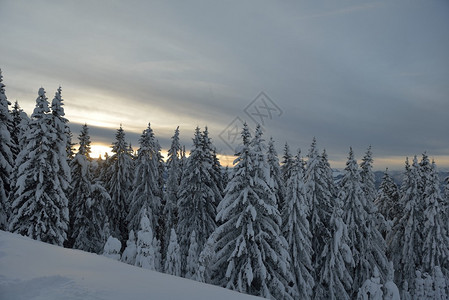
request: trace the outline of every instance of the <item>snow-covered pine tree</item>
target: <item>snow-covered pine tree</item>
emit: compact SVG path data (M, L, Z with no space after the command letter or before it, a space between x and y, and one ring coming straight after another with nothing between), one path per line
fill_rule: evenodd
M372 155L371 146L369 146L360 164L360 177L362 185L362 188L365 194L365 197L369 206L373 203L377 196L375 185L375 178L374 174L372 170L373 160Z
M435 300L446 300L448 299L447 295L448 282L441 269L439 266L436 266L433 271L434 282L435 294Z
M347 227L342 218L343 213L341 201L335 197L333 211L329 223L330 236L326 242L321 255L323 257L322 264L316 274L317 281L315 282L314 299L343 299L347 300L351 299L351 295L353 280L351 273L354 263L351 250L348 245L349 240Z
M198 244L196 239L196 235L195 231L193 231L190 236L190 243L187 257L186 268L186 273L185 278L190 279L195 279L196 277L196 273L198 269L198 259L199 257L198 252L201 252L198 248Z
M401 185L399 188L399 198L402 199L402 198L407 191L409 184L408 180L410 179L411 168L408 157L406 157L405 163L404 172ZM401 206L401 210L402 212L402 208Z
M62 90L60 86L56 92L51 105L51 119L52 125L55 130L55 134L53 137L53 148L57 155L55 163L58 167L59 179L63 191L67 193L71 179L70 168L68 162L69 157L72 153L71 132L68 124L68 120L64 117L66 112L64 112L62 95L61 94Z
M0 68L0 230L6 230L8 226L8 220L10 212L10 204L9 199L12 188L10 180L14 165L12 149L13 145L11 141L10 133L8 128L11 123L11 117L8 108L10 103L7 99L5 92L5 86L3 83L3 77Z
M303 172L300 152L299 150L291 167L290 174L286 184L286 188L284 210L282 211L283 223L283 234L287 241L291 259L291 266L296 279L300 299L311 299L313 292L314 280L311 274L312 268L312 247L311 240L312 236L307 218L307 213L308 209L306 205L305 186L303 178Z
M373 204L372 200L368 201L362 185L357 163L351 147L349 154L344 175L341 181L341 187L339 193L339 198L343 203L343 220L348 227L349 244L353 257L355 265L351 273L354 280L352 293L355 298L359 289L367 279L369 279L373 273L375 267L379 270L381 279L385 280L388 274L389 264L386 255L386 244L381 234L376 227L376 216L373 208Z
M159 272L162 272L164 268L161 251L161 243L157 238L155 235L153 238L153 246L155 253L155 270Z
M424 290L425 298L421 298L431 300L435 299L434 284L433 278L430 274L426 273L424 273Z
M114 153L110 158L108 162L109 166L105 178L110 180L104 182L106 183L106 188L111 198L111 200L107 208L107 214L109 218L111 233L121 239L123 244L126 240L128 235L127 220L129 209L129 204L128 200L132 190L133 174L133 163L128 144L125 140L125 133L121 125L116 134L116 140L112 145L112 152Z
M201 138L202 140L203 150L205 154L205 159L208 164L210 164L210 173L219 193L220 194L215 196L216 200L215 204L217 207L221 200L223 193L224 188L222 178L222 168L219 160L217 156L216 150L209 135L208 129L206 125L204 132L203 130Z
M156 154L155 159L157 167L157 171L156 176L157 174L158 191L160 202L158 216L158 225L155 230L155 236L159 243L159 254L161 253L162 247L164 243L165 234L164 230L165 226L165 218L161 217L163 209L165 206L164 190L165 182L166 170L166 166L164 161L164 157L161 152L162 148L159 143L159 142L156 138L154 142L155 144ZM162 270L163 266L161 264L161 268L157 270Z
M79 150L70 163L72 180L68 195L69 201L70 229L69 244L67 246L86 251L97 253L101 252L105 238L103 230L103 224L105 223L106 213L105 208L110 199L109 195L101 182L95 180L91 168L91 164L90 151L91 153L89 129L85 123L82 128L79 138Z
M401 300L400 292L398 287L394 282L394 271L391 260L390 262L390 273L389 273L386 281L384 284L384 295L383 300Z
M203 139L199 128L196 127L192 150L183 173L181 184L178 195L178 223L177 232L180 237L180 244L182 260L182 265L183 275L186 271L186 260L192 232L195 231L198 245L198 251L197 256L199 256L200 252L210 235L216 228L215 218L216 214L216 203L221 200L221 195L209 170L211 167L210 162L207 158L208 154L204 153Z
M134 179L132 191L129 198L130 208L127 218L129 230L137 231L144 211L146 211L150 220L151 226L155 233L158 227L158 220L161 208L161 189L159 185L158 158L157 154L158 152L157 146L153 131L148 123L148 128L143 131L139 141L140 145L134 165Z
M429 158L426 152L425 151L422 155L421 161L419 163L419 173L420 177L419 186L419 190L422 196L424 196L425 192L425 190L427 187L428 182L431 181L432 171L432 166ZM424 210L424 201L421 202Z
M318 277L321 272L320 270L324 265L322 253L326 245L331 238L330 225L330 220L333 210L333 201L335 197L335 192L330 166L328 165L326 156L320 156L316 144L316 139L314 138L309 151L304 180L305 182L307 207L309 224L312 235L312 252L313 276L316 283L321 279Z
M175 131L174 135L173 135L170 149L168 150L167 167L168 178L165 187L163 212L164 222L164 230L165 234L162 246L162 254L167 253L171 237L171 230L177 227L177 216L178 212L177 207L178 196L177 195L181 177L181 147L179 143L179 125Z
M177 240L177 236L175 231L172 227L171 231L170 240L169 244L167 248L167 252L165 256L166 257L165 261L164 272L167 274L177 276L181 276L181 259L180 248Z
M389 222L379 210L375 203L378 196L375 185L375 176L373 170L373 160L372 155L371 146L369 146L364 156L360 165L360 177L363 191L365 195L366 201L366 208L371 219L375 224L370 225L374 227L381 233L383 239L385 239L386 234L391 228L391 222ZM386 245L384 241L384 247L386 250Z
M398 208L399 202L399 192L398 188L396 184L388 173L388 167L384 174L377 194L377 198L375 199L375 203L379 211L384 217L388 222L392 222L400 213L399 206Z
M126 243L126 247L121 257L121 261L128 264L133 265L135 265L135 262L137 253L137 249L134 231L132 229L129 233L129 237Z
M286 202L285 197L285 183L283 180L279 161L277 153L274 144L273 138L271 138L268 144L267 159L270 169L270 176L273 181L273 188L275 192L276 198L276 202L279 212L283 213L282 212ZM302 169L301 172L302 174Z
M27 131L24 137L26 145L19 154L16 161L18 166L17 170L14 200L12 204L12 214L9 225L10 231L52 244L62 245L67 237L66 233L69 221L68 202L61 183L64 179L60 178L58 161L60 157L59 152L54 148L54 142L53 138L56 134L49 112L49 104L44 89L40 87L34 111Z
M262 132L261 127L257 127L254 139L250 142L250 134L246 123L242 132L243 144L234 163L233 176L226 189L224 198L218 207L217 221L222 222L216 231L216 253L214 265L213 282L218 285L245 293L269 298L282 299L292 299L298 296L296 289L289 286L296 280L290 270L290 260L286 241L281 234L281 218L276 206L276 200L269 175L269 168L266 158L266 149L261 136Z
M118 261L120 260L120 255L121 243L118 239L113 237L114 236L109 236L104 246L102 255L106 257L111 258Z
M10 135L11 137L13 161L16 159L23 145L23 136L28 126L29 118L25 112L21 108L16 100L10 113L11 117Z
M422 273L420 270L416 270L415 272L414 287L414 291L412 294L415 300L416 299L426 299L425 296L425 283L423 278L422 277L423 274Z
M359 290L357 296L357 300L383 300L383 294L381 281L379 271L376 266L374 268L372 277L365 280L365 281Z
M290 171L294 160L290 152L290 149L288 143L286 142L284 147L283 158L282 162L281 163L281 170L282 178L284 183L287 182L287 181L290 176Z
M155 264L155 259L156 255L153 242L153 231L151 227L151 223L146 212L145 209L142 215L140 226L140 229L137 234L138 235L137 244L137 252L136 256L135 265L147 269L154 270L156 269Z
M436 169L436 164L432 161L430 175L426 183L424 194L424 198L425 206L423 227L418 228L422 232L423 242L421 267L423 271L432 274L434 268L438 266L442 268L444 273L449 274L449 236L447 231L448 217L446 214L447 210L444 204L444 201L440 193L440 183L437 170Z
M216 236L214 231L208 239L203 249L200 254L198 261L198 269L195 275L196 275L195 280L206 283L210 283L212 274L211 266L215 259L215 252Z
M9 178L10 180L10 185L9 202L7 202L7 207L4 211L9 217L11 214L10 206L14 199L14 188L16 185L19 165L18 167L15 162L20 151L24 148L25 140L24 136L27 129L28 128L29 118L25 112L20 108L17 101L16 101L11 112L10 111L11 119L9 129L11 140L11 148L13 167L12 171ZM8 226L6 226L5 230L8 230Z
M422 224L425 222L424 217L424 212L426 208L426 204L424 199L426 190L429 184L431 185L432 167L431 163L428 156L426 152L422 153L422 158L419 164L419 177L418 186L420 197L418 204L419 213L418 215Z
M387 237L389 259L393 261L395 272L395 283L404 288L403 289L401 297L407 292L404 287L406 283L413 296L413 285L415 278L415 271L420 262L422 255L422 237L420 232L423 225L419 223L418 214L418 202L420 198L420 194L418 186L419 178L419 166L415 155L412 167L408 166L408 158L406 161L406 165L403 183L401 188L402 194L400 201L402 212L401 216L396 219L394 223L391 231Z

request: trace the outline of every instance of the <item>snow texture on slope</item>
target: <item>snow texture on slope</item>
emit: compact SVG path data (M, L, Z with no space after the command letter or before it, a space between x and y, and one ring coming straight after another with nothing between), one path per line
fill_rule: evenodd
M119 299L193 299L197 300L206 299L222 300L235 299L258 299L258 298L205 284L135 267L98 255L77 250L68 249L40 242L15 234L0 231L0 299L4 300L39 299L62 299L71 300L80 299L95 300L106 299L110 300Z

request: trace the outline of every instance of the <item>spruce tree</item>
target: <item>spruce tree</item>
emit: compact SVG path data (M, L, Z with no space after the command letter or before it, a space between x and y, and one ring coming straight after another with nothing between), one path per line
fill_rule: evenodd
M398 206L399 204L399 192L398 188L396 184L388 173L388 169L386 169L381 181L375 202L380 212L384 217L387 221L392 222L400 214L400 210Z
M139 140L140 146L135 163L133 188L129 198L130 208L127 218L128 224L128 229L137 231L139 228L139 224L142 217L143 211L147 211L151 226L155 232L158 227L158 220L161 208L161 192L159 184L158 157L157 155L158 151L156 141L152 130L150 124L148 124L148 128L144 130Z
M335 197L335 191L331 171L327 161L327 157L319 155L315 138L314 138L310 148L304 177L306 193L306 200L308 211L308 217L310 229L312 233L312 258L314 279L317 283L320 279L318 274L322 272L320 269L324 267L324 263L322 253L331 236L330 225L330 221L333 210L333 201Z
M206 162L211 166L209 172L210 170L210 175L213 181L215 186L217 187L217 192L220 194L215 195L216 201L215 205L217 206L220 201L223 194L224 188L222 178L222 168L219 160L217 156L216 150L209 135L207 125L202 133L202 144Z
M133 174L133 163L128 144L125 140L125 133L121 126L117 131L116 136L116 140L113 144L112 150L113 154L108 162L109 166L107 172L108 173L107 177L106 188L111 198L107 210L112 234L118 238L124 243L126 241L128 234L127 218L129 210L129 204L128 200L132 190Z
M199 256L200 252L210 235L216 228L215 218L216 214L216 204L221 198L218 188L210 172L211 165L208 159L208 155L204 150L203 139L199 128L197 127L195 131L195 136L193 140L193 147L184 170L181 183L178 194L178 221L177 232L180 237L180 243L183 266L183 275L186 271L186 261L190 240L190 236L194 230L196 233L198 248L197 256Z
M371 146L369 146L364 156L360 165L360 176L363 192L364 190L366 200L369 206L374 202L377 196L375 185L375 178L374 174L372 170L373 160L372 155Z
M138 237L137 242L137 252L136 256L135 265L143 268L152 270L156 270L156 263L155 265L156 253L154 248L153 237L153 231L151 227L151 223L149 219L146 211L144 209L142 216L140 224L140 229L137 234Z
M165 220L164 225L165 236L163 240L163 253L166 253L171 239L171 231L177 227L178 210L177 207L178 196L177 195L181 178L181 147L179 143L179 125L176 129L172 139L171 147L168 151L167 166L167 170L168 176L165 188L163 214Z
M65 117L64 118L65 114L63 106L63 101L61 93L62 91L61 87L59 87L56 92L51 105L51 119L52 125L56 133L53 138L54 139L53 144L54 151L58 154L56 163L59 169L59 179L64 192L67 192L69 185L71 181L71 177L70 168L68 164L69 153L71 153L71 134L70 129L68 125L68 121Z
M171 229L171 233L168 247L167 248L167 252L165 256L166 257L165 261L164 272L167 274L177 276L181 276L181 259L180 248L177 240L177 236L174 229Z
M387 238L389 258L393 261L395 272L395 281L399 286L403 287L402 297L406 292L404 288L407 284L413 295L413 285L415 278L415 271L420 262L422 255L422 238L421 231L422 226L418 218L419 208L418 208L420 196L419 187L419 166L415 155L412 167L408 166L408 158L406 162L405 175L401 189L402 193L400 203L402 210L402 215L396 219L391 231Z
M268 164L266 160L266 150L262 138L261 127L257 127L254 139L250 142L250 134L246 123L242 131L243 145L238 154L233 172L233 176L226 189L224 198L218 207L217 221L222 222L215 232L217 237L213 281L218 285L241 292L268 298L283 299L292 299L297 296L296 288L289 286L296 280L290 270L290 260L286 241L281 234L281 218L276 206L276 198L271 183Z
M20 166L17 170L14 200L12 204L12 215L9 226L10 231L52 244L61 245L68 238L66 234L69 220L68 201L61 184L64 180L60 175L59 155L58 148L54 148L54 138L57 134L56 130L52 125L52 120L49 114L49 104L44 89L40 88L29 126L24 138L26 147L19 153L16 163Z
M440 184L438 174L435 163L432 162L430 174L424 192L424 197L425 207L423 228L418 228L422 233L423 238L422 259L421 266L422 270L431 274L434 268L438 266L442 268L445 274L449 274L449 236L447 230L448 218L446 214L446 208L444 205L444 201L440 193Z
M133 265L135 265L136 258L137 252L137 248L134 231L132 229L129 233L129 235L128 239L126 243L126 247L121 257L121 261L128 264Z
M11 140L11 149L13 166L9 179L10 185L9 200L4 211L5 215L11 216L11 210L10 206L14 200L14 189L16 185L17 178L19 165L18 166L15 162L19 153L25 146L25 133L28 127L29 119L26 113L21 109L16 101L10 114L11 116L11 120L9 128ZM4 230L8 230L8 226L6 226ZM6 189L3 190L6 192Z
M433 271L435 290L435 299L437 300L441 300L448 299L447 295L448 295L447 291L448 285L447 280L442 271L440 267L436 266Z
M366 190L364 191L357 164L351 147L344 175L341 182L341 187L339 193L339 198L343 203L343 220L348 227L349 244L353 257L355 265L351 273L354 280L352 293L354 297L358 290L367 279L369 279L375 267L379 270L382 280L385 280L388 273L388 261L386 257L386 246L383 238L376 226L376 217L373 207L373 203L367 199Z
M280 165L276 150L274 145L274 141L271 137L268 144L267 159L270 169L270 176L273 181L273 188L275 192L276 198L276 202L279 212L282 212L284 206L286 201L285 198L285 184L282 178L282 174L281 172Z
M311 240L312 236L307 218L307 213L305 189L302 166L300 151L298 151L298 155L296 156L291 168L290 175L286 183L285 204L282 214L283 218L283 234L287 241L292 262L291 263L293 272L296 278L296 282L299 292L300 299L311 299L314 285L314 280L311 274L312 270L312 247Z
M211 234L202 250L198 259L198 269L195 275L195 280L206 283L211 283L212 271L211 267L215 259L215 252L216 236L215 232Z
M70 242L68 246L78 249L90 252L99 253L103 246L105 237L102 227L105 221L106 215L105 207L107 202L110 201L110 197L102 183L95 180L91 168L91 160L90 156L91 150L90 144L91 144L88 127L85 123L79 136L79 149L70 164L72 176L72 181L68 196L69 200L70 224Z
M379 271L376 266L375 268L374 266L373 275L373 276L365 281L359 290L357 296L357 300L384 300L381 281Z
M190 279L195 279L198 268L198 262L200 249L198 249L198 244L196 239L196 235L195 231L193 231L190 236L190 243L187 257L186 268L186 273L185 278Z
M13 157L13 162L16 159L23 145L23 136L28 126L29 119L27 115L20 107L16 100L10 113L11 117L11 122L10 131L12 147L11 149Z
M314 299L343 299L347 300L351 299L353 280L351 273L354 263L351 250L348 245L350 242L347 227L342 218L343 213L341 200L336 198L329 224L330 236L325 242L326 242L321 255L323 257L321 266L316 275L317 279L314 292Z
M288 143L286 142L284 147L283 158L282 162L281 163L281 170L282 178L284 183L287 181L290 176L290 171L294 160L290 152L290 149Z
M109 258L119 261L120 259L120 255L121 243L118 239L111 236L109 236L104 246L102 255Z
M3 77L0 68L0 230L6 230L8 226L8 220L10 212L10 204L9 199L11 191L10 179L14 164L12 150L13 146L8 128L8 126L11 122L11 117L7 106L11 103L7 99L5 92L5 86L3 83Z

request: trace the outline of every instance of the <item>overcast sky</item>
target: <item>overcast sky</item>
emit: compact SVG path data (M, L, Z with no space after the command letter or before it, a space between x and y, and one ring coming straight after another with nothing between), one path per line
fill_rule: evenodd
M406 156L420 155L424 151L434 158L440 168L449 166L449 1L157 1L17 1L1 0L0 5L0 63L9 100L16 100L29 114L34 106L38 88L44 87L50 101L58 86L62 86L66 113L76 137L79 133L80 125L85 122L91 127L93 144L111 144L115 131L122 124L130 141L136 146L138 137L149 121L163 147L167 148L175 127L179 125L183 142L189 150L194 128L208 126L216 147L224 154L230 154L234 142L231 130L246 120L251 127L263 121L267 139L273 135L280 153L286 141L295 152L298 146L306 154L313 137L317 138L319 148L327 151L334 167L343 167L350 145L359 159L370 144L373 148L376 169L390 168L401 169Z

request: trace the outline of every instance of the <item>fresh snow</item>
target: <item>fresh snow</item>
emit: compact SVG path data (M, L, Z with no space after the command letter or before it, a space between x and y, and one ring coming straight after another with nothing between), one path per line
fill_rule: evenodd
M49 300L56 299L74 300L79 299L88 300L93 299L97 300L106 299L110 300L135 299L155 299L159 300L168 299L222 300L237 299L261 299L256 297L242 294L225 289L136 267L132 266L98 255L77 250L69 249L36 241L16 234L0 231L0 300L41 299Z

